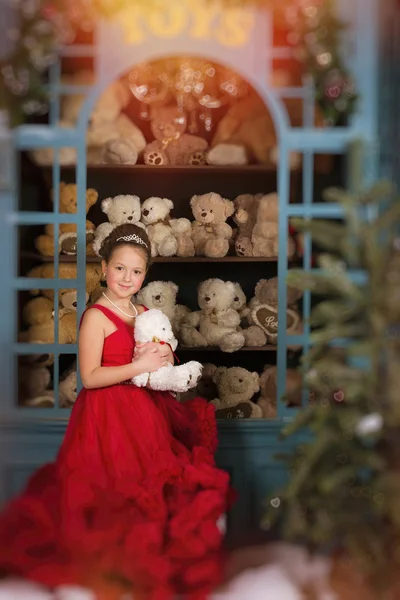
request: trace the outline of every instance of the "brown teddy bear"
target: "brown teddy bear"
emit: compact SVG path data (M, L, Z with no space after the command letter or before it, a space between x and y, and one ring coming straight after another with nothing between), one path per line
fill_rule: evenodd
M250 300L249 305L250 313L248 317L249 324L257 325L266 333L268 343L272 344L276 344L277 340L278 324L278 278L274 277L268 280L262 278L257 284L255 290L255 296ZM287 334L294 335L302 333L302 324L297 305L297 301L302 297L302 292L293 287L287 286L287 307L286 311L287 317Z
M217 386L218 390L218 398L212 400L212 404L219 410L235 408L240 404L247 404L252 409L246 414L246 410L239 410L236 414L236 418L246 418L247 415L252 418L262 418L262 411L260 407L251 401L252 397L260 390L258 373L249 371L241 367L219 367L214 374L213 379ZM228 418L235 418L233 414L226 414Z
M213 193L192 196L190 203L195 220L192 224L192 238L194 243L196 255L207 256L212 258L223 257L227 255L230 247L229 241L232 238L233 230L225 221L234 213L234 205L232 201L222 198L219 194Z
M250 94L232 105L220 121L217 127L211 143L211 149L208 154L208 160L214 164L244 164L246 157L248 162L263 164L275 169L279 161L279 151L276 133L276 126L270 113L263 100L256 94ZM296 98L288 98L283 100L284 106L288 114L290 125L294 127L303 127L303 100ZM329 172L333 164L332 157L327 155L316 155L315 168L317 172ZM289 156L289 165L292 170L300 168L301 163L301 154L292 151ZM316 105L315 110L315 127L324 127L324 117Z
M26 304L23 313L23 317L29 328L26 332L22 332L24 340L28 342L54 343L54 330L53 307L54 290L50 289L41 290L31 290L32 295L42 294ZM59 291L59 343L75 343L77 338L77 320L76 315L77 299L76 290L62 287ZM86 266L86 303L91 293L99 287L101 276L101 264L95 264ZM44 264L33 268L28 273L28 277L41 278L54 278L54 264ZM75 279L77 274L77 264L60 263L59 268L59 278L64 279Z
M62 379L59 384L59 404L60 408L71 408L75 402L77 397L77 379L76 366L75 364L65 373L63 373Z
M60 223L59 228L58 252L75 256L77 252L76 247L77 241L76 237L77 227L75 223ZM77 207L77 185L61 182L59 193L59 212L63 214L72 214L76 213ZM35 246L42 256L54 256L56 244L54 238L54 224L49 224L45 226L45 233L37 237L35 241ZM94 236L95 226L88 219L86 222L86 253L93 256L92 243ZM86 213L97 202L98 194L96 190L89 188L86 192ZM51 197L54 198L54 192Z
M185 113L179 111L177 107L163 107L154 112L151 122L151 130L156 140L146 145L143 156L145 164L156 166L167 165L196 165L205 164L205 153L208 147L208 143L205 139L185 133L187 126L187 119Z
M238 227L235 239L235 251L238 256L253 256L253 251L252 232L257 219L257 213L258 203L263 194L243 194L238 196L234 201L234 205L235 211L233 217L234 221Z
M51 381L51 375L47 365L50 361L38 362L31 362L30 357L24 356L19 357L18 372L18 400L19 406L27 407L50 408L54 407L54 392L49 388Z
M277 193L272 193L263 196L258 200L257 209L256 221L253 228L251 239L253 247L253 256L258 257L277 257L279 253L279 227L278 223L279 217L279 199ZM292 258L295 253L295 243L289 234L288 238L287 251L288 258Z
M234 284L230 282L225 282L220 279L214 278L201 282L198 288L198 304L202 310L192 312L183 319L180 329L180 338L182 345L192 347L217 346L224 352L234 352L242 348L245 342L245 338L242 332L237 330L240 324L240 315L232 306L236 292Z
M276 418L277 414L277 366L266 365L260 376L260 395L257 402L262 411L264 418L271 419ZM286 372L286 385L285 396L290 406L301 406L302 386L302 377L298 370L289 368Z
M100 284L102 274L101 265L96 263L86 265L86 293L90 295ZM33 278L54 279L55 275L53 264L43 264L32 268L27 274L27 277ZM77 275L77 265L74 263L60 263L58 269L58 279L76 279ZM76 292L70 288L61 288L59 291L61 305L67 308L76 301ZM30 293L34 296L41 294L52 301L54 297L54 289L33 289Z

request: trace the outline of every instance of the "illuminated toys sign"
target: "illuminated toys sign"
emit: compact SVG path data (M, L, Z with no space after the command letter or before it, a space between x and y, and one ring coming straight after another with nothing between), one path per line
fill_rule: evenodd
M151 8L140 5L131 5L124 9L114 17L115 21L120 24L124 32L125 42L130 45L138 45L146 40L150 35L160 40L175 39L184 33L193 39L201 40L205 42L216 41L225 47L238 47L245 46L249 41L253 32L255 23L255 14L253 10L242 7L224 8L219 3L189 1L182 0L178 3L173 1L167 4L163 2Z

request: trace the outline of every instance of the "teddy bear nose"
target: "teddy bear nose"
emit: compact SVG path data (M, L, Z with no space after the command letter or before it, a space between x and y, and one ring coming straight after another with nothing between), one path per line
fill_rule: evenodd
M158 296L155 296L155 300L160 300L161 296L160 295L156 295Z
M239 382L242 383L243 381L243 379L241 378L239 378Z
M209 302L210 301L210 297L206 296L205 299L206 302Z
M238 296L237 298L236 296L234 299L234 302L238 302L239 300Z
M201 215L202 217L206 217L207 216L207 212L202 212Z
M128 219L130 222L133 218L133 216L129 216Z
M145 216L147 216L149 213L150 212L146 209L142 211L142 214Z

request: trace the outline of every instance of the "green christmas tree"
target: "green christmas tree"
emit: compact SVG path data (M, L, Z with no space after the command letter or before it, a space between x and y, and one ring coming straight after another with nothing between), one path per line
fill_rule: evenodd
M298 446L292 455L286 456L290 477L286 487L269 499L265 520L267 528L279 519L284 538L309 545L313 549L338 549L354 559L371 575L382 574L387 565L400 564L400 240L396 236L400 213L400 200L395 198L389 185L382 182L365 193L353 194L337 189L326 190L325 200L339 202L345 211L343 223L317 219L312 221L293 220L296 229L310 232L312 239L323 251L319 256L319 271L290 270L287 283L303 290L309 290L321 300L311 312L311 349L303 358L301 366L309 393L309 401L283 433L284 438L302 432L309 433L308 441Z

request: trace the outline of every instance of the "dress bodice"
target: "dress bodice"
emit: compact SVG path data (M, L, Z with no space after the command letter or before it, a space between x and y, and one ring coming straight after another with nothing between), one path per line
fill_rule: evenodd
M104 343L102 357L102 366L118 366L130 363L133 357L135 343L134 336L134 328L129 325L109 309L99 304L93 304L88 310L95 308L99 310L116 326L116 330L105 338Z

